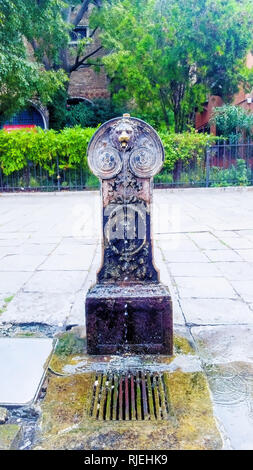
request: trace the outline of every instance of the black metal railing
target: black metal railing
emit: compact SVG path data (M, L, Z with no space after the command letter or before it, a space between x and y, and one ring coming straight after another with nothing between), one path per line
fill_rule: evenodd
M224 140L220 140L214 145L207 146L202 157L192 158L186 162L178 161L173 172L166 172L164 169L160 174L155 177L155 187L205 187L228 186L246 186L253 185L253 142L249 140L241 142L239 141L229 142Z
M154 185L159 188L180 187L204 187L253 185L253 142L249 140L242 142L228 142L220 139L215 145L207 146L201 157L193 158L185 162L178 160L172 173L162 169L160 174L155 176L154 181ZM47 192L51 191L74 190L96 189L100 186L98 179L82 166L77 164L74 168L61 167L57 159L55 166L45 168L31 162L24 168L9 175L5 175L0 167L0 192L33 191L43 191Z

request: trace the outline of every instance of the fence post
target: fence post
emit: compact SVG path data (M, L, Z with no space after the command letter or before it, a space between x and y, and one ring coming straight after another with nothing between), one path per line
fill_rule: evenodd
M58 190L59 192L61 188L60 185L60 179L59 168L59 164L58 155L57 157L57 184Z
M210 169L210 148L208 145L206 148L206 187L209 187Z
M1 167L0 169L0 190L3 191L3 180Z

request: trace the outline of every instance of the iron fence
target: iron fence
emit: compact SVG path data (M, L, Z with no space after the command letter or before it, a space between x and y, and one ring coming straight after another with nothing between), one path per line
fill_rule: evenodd
M218 141L216 145L206 147L202 157L193 158L186 162L178 161L172 173L164 170L154 178L154 185L159 188L180 187L208 187L238 185L253 185L253 144L250 140L242 142L234 142ZM61 168L57 159L56 166L46 169L30 161L26 167L19 171L14 172L9 175L5 175L0 167L0 192L33 191L54 191L95 189L99 187L99 182L96 177L80 165L73 168Z
M54 167L46 169L32 162L28 162L28 166L19 171L15 171L9 175L4 175L0 168L0 192L44 191L46 192L68 190L80 190L98 188L99 184L98 180L85 169L81 165L77 165L73 168L60 168L57 160L57 165Z
M202 157L195 158L191 159L186 162L178 161L173 172L166 172L164 169L160 174L155 177L155 187L204 187L249 185L253 185L253 142L249 140L242 142L238 141L232 142L228 142L224 140L218 140L216 145L207 146Z

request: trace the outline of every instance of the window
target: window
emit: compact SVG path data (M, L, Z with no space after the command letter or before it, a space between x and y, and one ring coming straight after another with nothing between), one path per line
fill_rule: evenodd
M70 44L75 44L80 40L88 37L89 35L89 30L88 26L76 26L70 33L70 37L71 39Z

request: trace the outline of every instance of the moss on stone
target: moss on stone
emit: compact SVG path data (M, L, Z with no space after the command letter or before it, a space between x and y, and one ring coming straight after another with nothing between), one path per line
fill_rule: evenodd
M173 341L174 345L174 352L176 355L179 354L195 354L195 351L191 345L188 339L184 337L178 335L174 335Z
M55 350L55 354L62 357L76 354L84 352L86 343L85 339L78 337L75 333L67 332L63 334L62 334L59 339Z
M162 421L145 421L145 426L143 421L99 421L90 417L90 410L95 374L91 373L75 375L70 377L50 377L46 398L42 404L41 435L37 442L37 448L48 449L88 449L92 450L101 449L105 450L118 449L139 450L186 449L218 449L222 448L222 441L214 417L207 382L204 374L200 372L192 373L184 373L180 370L172 373L165 374L170 404L170 419Z
M21 432L21 428L19 425L11 424L4 424L0 425L0 450L13 450L17 449L18 444Z

